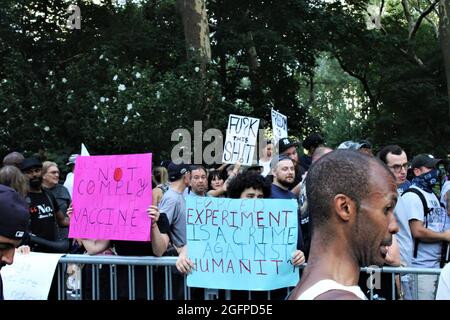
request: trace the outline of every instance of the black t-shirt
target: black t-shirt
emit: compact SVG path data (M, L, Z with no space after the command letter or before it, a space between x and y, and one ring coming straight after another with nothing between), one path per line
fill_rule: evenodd
M124 241L114 240L112 242L118 255L127 256L152 256L154 255L151 244L150 242L136 241ZM169 233L169 222L167 217L165 213L160 213L160 216L158 220L157 224L161 233Z
M115 246L116 254L123 256L154 256L151 242L133 241L121 241L115 240L110 243ZM135 266L134 270L135 298L138 300L142 300L147 299L147 277L146 268L143 266ZM121 300L127 300L129 292L128 274L129 268L125 265L118 265L117 268L118 290L118 298ZM169 222L165 213L161 213L157 223L161 233L169 233Z
M52 195L47 193L44 191L41 193L28 193L29 202L30 224L30 229L31 233L38 236L48 240L55 241L56 239L56 213L59 209L58 205L56 201Z

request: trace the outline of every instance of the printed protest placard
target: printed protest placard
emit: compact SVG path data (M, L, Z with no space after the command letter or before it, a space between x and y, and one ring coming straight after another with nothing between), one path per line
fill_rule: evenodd
M14 264L3 267L1 271L1 275L3 280L4 296L5 300L46 300L48 296L54 273L59 259L64 254L58 254L38 253L32 252L28 254L16 253L14 257Z
M226 134L226 139L225 141L222 162L232 164L239 161L243 165L251 166L255 149L260 120L255 118L230 114Z
M287 117L273 109L271 110L272 120L272 124L274 140L275 143L278 143L279 140L283 138L288 137L287 121Z
M71 219L69 234L70 238L82 238L120 240L150 241L150 219L146 211L152 200L151 166L152 162L152 153L147 154L77 157L76 161L73 194L73 213Z
M297 217L297 204L296 200L266 199L237 199L202 197L186 197L186 207L188 254L195 267L193 272L188 275L187 286L236 290L271 290L296 285L299 279L299 272L292 264L291 255L296 249L298 232Z

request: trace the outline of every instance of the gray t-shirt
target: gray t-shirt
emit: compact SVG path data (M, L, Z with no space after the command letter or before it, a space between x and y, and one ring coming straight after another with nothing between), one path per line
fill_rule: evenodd
M432 193L426 192L415 186L411 187L418 189L424 196L431 211L428 215L428 229L432 230L436 232L441 232L445 231L449 224L448 222L449 218L446 212L440 205L438 198ZM417 257L412 259L412 267L435 268L439 268L440 264L441 250L442 242L434 242L430 243L424 242L419 242ZM424 222L425 227L424 209L420 198L415 194L410 192L403 195L405 206L410 215L410 220L415 219Z
M185 199L182 193L177 192L170 187L164 194L159 205L160 212L165 213L167 216L170 225L169 234L171 240L176 247L183 247L186 243L186 204Z
M399 232L395 235L399 246L402 265L406 267L410 267L412 262L414 244L409 224L410 216L409 212L406 208L403 198L399 195L397 203L394 212L399 228Z

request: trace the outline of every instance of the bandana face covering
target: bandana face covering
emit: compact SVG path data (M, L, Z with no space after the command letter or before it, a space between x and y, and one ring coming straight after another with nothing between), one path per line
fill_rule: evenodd
M431 193L432 191L433 186L438 182L439 171L438 169L434 169L429 172L416 177L412 180L412 184L416 185L417 186L423 190Z

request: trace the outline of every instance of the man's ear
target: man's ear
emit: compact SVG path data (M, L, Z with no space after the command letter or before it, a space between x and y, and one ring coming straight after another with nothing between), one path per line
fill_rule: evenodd
M338 194L334 197L333 201L334 207L336 213L339 218L340 219L344 221L349 221L356 211L356 206L355 202L346 195L342 194Z

